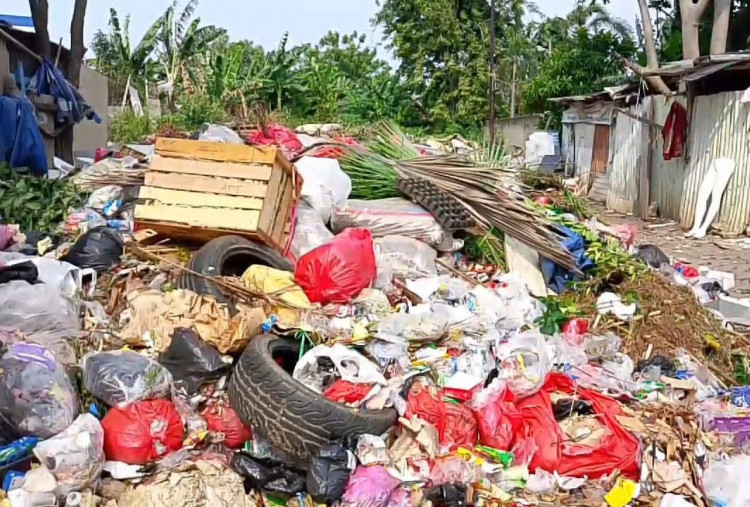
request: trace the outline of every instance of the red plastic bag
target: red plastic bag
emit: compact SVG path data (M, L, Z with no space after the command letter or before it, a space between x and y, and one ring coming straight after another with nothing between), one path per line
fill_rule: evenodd
M235 411L230 405L214 403L207 407L202 414L207 423L209 431L224 434L224 442L227 447L233 449L241 448L246 442L252 440L252 434L251 429L244 425Z
M505 388L495 393L489 393L485 401L471 407L477 422L480 444L501 450L511 450L516 434L522 431L523 425L523 418L515 403L515 397L509 389Z
M303 146L295 132L289 128L281 125L270 125L266 128L268 135L265 134L260 130L253 131L248 137L250 144L261 146L274 145L280 146L286 157L294 156L303 150Z
M613 399L587 389L577 388L567 376L557 373L550 373L542 389L537 393L518 402L517 405L523 417L525 435L533 439L537 448L529 466L530 472L540 469L550 472L557 471L560 475L578 477L586 476L595 480L619 470L625 477L637 481L640 475L640 447L639 440L623 428L617 420L617 416L622 414L619 403ZM567 395L574 395L579 399L590 402L601 423L608 429L608 435L602 439L600 447L586 454L582 454L571 451L564 444L566 438L561 431L554 417L550 394L556 392L561 392ZM517 435L519 441L524 435Z
M335 402L345 404L355 404L362 401L372 389L372 386L368 384L358 384L339 379L330 385L323 395L328 399Z
M584 335L588 333L589 327L589 322L585 319L577 318L573 318L563 324L561 330L564 335L568 335L576 337Z
M311 302L325 305L331 303L345 303L358 296L361 291L369 286L376 277L376 266L371 233L366 229L351 228L343 231L327 243L309 252L298 259L295 271L295 281L304 291Z
M419 392L415 388L408 394L406 417L410 418L416 416L437 427L440 444L448 446L453 450L459 447L473 448L477 441L477 423L471 410L467 406L441 401L442 394L438 392L437 397L426 390Z
M108 460L119 461L135 465L141 465L181 448L183 441L183 426L181 418L171 401L160 399L135 402L122 409L114 408L109 411L102 421L104 432L104 451Z

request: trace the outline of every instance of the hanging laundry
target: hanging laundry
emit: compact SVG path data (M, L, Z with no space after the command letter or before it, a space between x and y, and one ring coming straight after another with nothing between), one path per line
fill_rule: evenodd
M686 109L679 103L675 101L673 103L662 130L662 134L664 142L663 155L664 160L669 160L683 156L686 137L689 124Z

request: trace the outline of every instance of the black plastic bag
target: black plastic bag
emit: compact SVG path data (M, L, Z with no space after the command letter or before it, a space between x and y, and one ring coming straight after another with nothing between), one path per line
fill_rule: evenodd
M83 269L91 268L99 273L107 270L118 264L123 253L124 242L119 232L107 227L97 227L88 231L78 239L67 254L61 259Z
M660 268L662 264L670 264L670 259L661 249L654 245L643 245L638 248L637 255L647 263L651 267L658 269Z
M305 477L302 472L268 460L255 459L243 453L237 453L231 459L230 466L235 472L244 477L253 489L262 489L268 492L289 496L293 495L305 489Z
M462 507L467 505L467 489L465 485L445 484L440 486L425 488L425 500L431 502L436 507Z
M38 270L35 264L29 261L19 263L0 267L0 283L5 283L16 280L25 281L28 283L33 283L37 281L38 277Z
M306 489L316 503L332 503L336 500L342 498L349 481L351 473L356 465L356 459L343 443L339 441L324 446L311 458L306 477Z
M176 382L184 382L189 395L196 394L202 386L213 383L229 373L231 369L231 364L225 363L220 353L204 341L193 329L179 328L174 331L170 345L159 357L159 362L169 370Z

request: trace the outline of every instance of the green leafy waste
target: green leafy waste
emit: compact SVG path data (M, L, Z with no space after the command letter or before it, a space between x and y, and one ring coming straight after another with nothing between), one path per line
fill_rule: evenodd
M84 200L84 195L80 193L75 186L65 180L55 180L23 175L3 165L0 169L0 218L4 223L18 224L22 231L38 231L47 233L52 232L65 220L70 211L81 206Z

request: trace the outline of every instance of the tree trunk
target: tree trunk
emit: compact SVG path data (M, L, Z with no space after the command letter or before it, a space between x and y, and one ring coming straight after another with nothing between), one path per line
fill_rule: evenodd
M710 50L710 55L726 53L729 30L729 26L732 8L732 0L714 0L714 16L712 30L712 34Z
M51 47L48 30L48 4L47 0L29 0L29 4L36 36L35 37L36 42L35 47L36 52L41 56L47 58L51 58Z
M643 29L644 43L647 60L647 69L659 69L659 61L657 52L653 27L650 14L646 0L638 0ZM649 88L661 94L670 95L671 91L660 76L644 77ZM636 73L642 72L639 66L630 65L634 62L629 62L625 65Z
M70 84L77 88L80 86L80 73L85 52L83 34L87 0L75 0L70 30L71 36L70 58L68 63L67 74L67 79ZM59 145L59 157L69 163L74 164L73 142L74 138L74 127L72 125L60 134Z
M701 19L706 9L709 4L710 0L680 0L680 9L682 25L683 58L686 60L694 60L700 57L700 44L699 27Z

